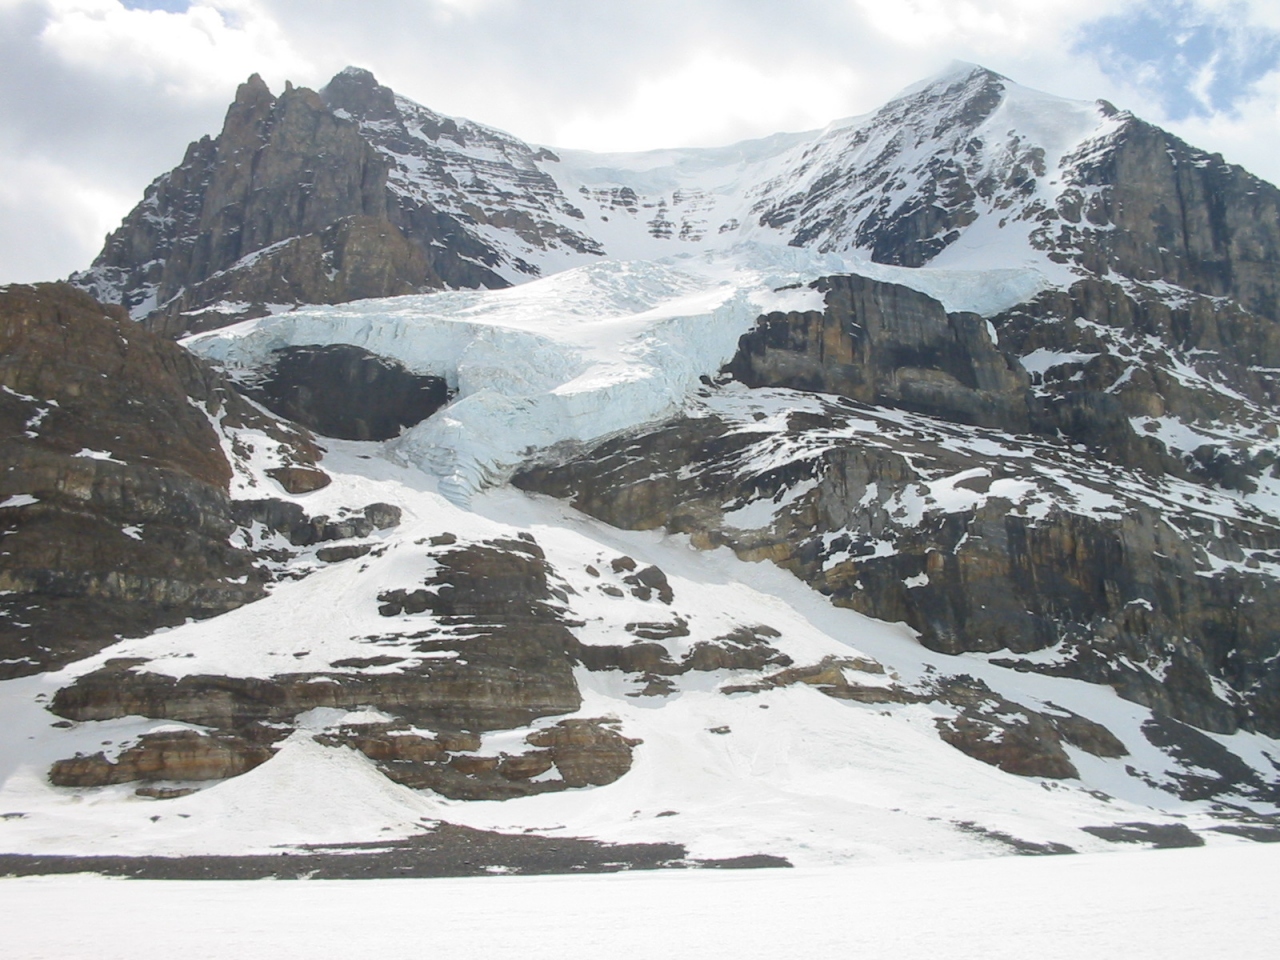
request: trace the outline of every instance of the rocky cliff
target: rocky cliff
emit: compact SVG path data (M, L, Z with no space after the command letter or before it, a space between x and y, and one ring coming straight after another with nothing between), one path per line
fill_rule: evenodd
M349 69L319 92L289 86L276 98L256 74L240 87L219 135L191 144L181 165L155 180L89 269L71 281L101 300L119 303L153 329L174 337L267 312L275 305L340 302L445 288L502 287L510 282L496 270L506 259L482 234L491 220L542 245L542 236L583 251L600 252L596 244L564 228L553 229L513 210L509 192L488 199L499 210L486 215L484 199L462 188L473 182L513 179L535 199L572 210L551 180L532 167L533 150L507 136L473 125L458 125L397 97L365 71ZM464 162L482 167L465 178L451 151L437 146L442 139L512 154L497 161L462 156ZM439 191L461 189L465 203L443 202ZM518 261L513 268L532 275L537 269Z
M1272 668L1280 648L1273 589L1280 523L1247 493L1275 485L1274 406L1269 387L1244 363L1274 333L1272 322L1224 304L1206 314L1203 300L1174 307L1132 299L1116 288L1087 281L993 319L953 313L916 291L857 277L824 279L825 312L767 315L744 338L724 373L754 390L744 393L727 383L711 390L683 417L602 445L568 462L520 474L517 486L569 499L578 508L618 526L688 533L702 546L729 545L742 559L778 562L839 603L886 620L906 620L930 648L952 653L985 651L1011 666L1111 684L1124 696L1206 729L1229 733L1240 726L1280 734L1280 675ZM1202 331L1234 324L1245 336L1230 344ZM1179 334L1199 325L1196 339Z
M118 307L103 306L69 285L45 284L0 290L0 441L7 469L0 475L0 522L5 530L0 561L0 658L4 677L26 675L76 660L123 636L134 636L193 617L213 616L263 596L263 576L250 553L229 542L237 526L230 496L234 468L223 445L229 434L244 430L272 437L296 469L313 471L318 452L307 436L258 412L211 368L180 348L131 322Z

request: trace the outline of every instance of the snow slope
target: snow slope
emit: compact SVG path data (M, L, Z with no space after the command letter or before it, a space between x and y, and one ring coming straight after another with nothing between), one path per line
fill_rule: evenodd
M685 537L613 529L556 502L503 488L475 497L469 510L450 503L426 474L380 456L378 444L332 442L324 466L335 479L329 488L293 498L314 514L375 500L396 504L406 512L401 527L374 535L384 549L363 558L323 566L304 550L285 577L267 598L225 615L120 643L58 672L0 684L0 721L7 732L0 756L0 850L27 853L162 855L268 853L300 845L409 837L439 820L492 829L621 841L669 841L684 844L695 858L774 853L802 867L890 859L974 858L1008 852L999 834L1037 845L1062 844L1086 853L1111 847L1081 827L1134 822L1186 825L1213 845L1239 842L1212 829L1220 823L1214 802L1179 800L1161 787L1182 769L1140 733L1150 712L1094 684L1005 670L976 655L945 656L918 646L908 629L840 609L773 564L740 562L730 552L694 550ZM141 735L175 725L137 718L57 726L43 706L58 688L114 658L141 658L143 670L177 677L200 673L263 678L284 671L332 670L332 661L368 652L366 639L401 630L410 642L423 623L378 616L378 592L418 580L433 561L422 543L446 533L465 541L531 534L569 593L566 614L583 624L575 632L585 644L618 642L624 622L653 618L652 602L605 593L592 573L623 554L665 570L674 595L668 614L687 620L689 634L671 641L674 654L740 625L767 624L779 632L776 647L802 665L830 656L878 660L886 674L858 674L860 682L913 684L935 675L969 674L1016 703L1042 710L1050 702L1104 724L1122 740L1131 755L1107 761L1068 747L1081 779L1062 781L1012 776L959 753L938 738L933 720L953 712L945 703L873 704L833 700L807 684L728 696L720 688L760 677L756 671L725 670L684 674L669 695L637 697L643 679L631 673L578 671L582 717L615 717L625 735L641 739L631 771L611 785L502 801L453 801L393 784L359 753L312 743L312 734L363 718L340 711L313 710L271 760L248 773L162 803L133 795L133 784L89 789L51 787L46 777L51 762L78 752L118 751ZM1213 738L1255 767L1280 751L1266 737L1242 733ZM529 729L486 733L480 754L516 749Z
M1005 270L1022 285L1068 283L1078 274L1047 255L1048 242L1034 241L1043 224L1039 218L1071 183L1073 155L1087 144L1105 142L1126 119L1095 103L1070 100L1028 89L974 65L960 62L908 89L873 114L833 122L819 132L779 135L724 147L617 154L565 151L538 160L538 164L585 213L585 219L567 222L592 235L610 258L651 259L672 256L681 248L728 250L742 243L797 247L845 259L855 272L870 263L922 265L957 271ZM920 261L876 245L895 223L932 205L963 212L954 237L935 226L937 247ZM975 196L950 195L936 186L948 178L979 186Z

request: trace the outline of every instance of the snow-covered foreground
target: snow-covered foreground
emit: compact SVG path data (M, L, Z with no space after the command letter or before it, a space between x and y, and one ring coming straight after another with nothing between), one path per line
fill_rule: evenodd
M515 953L524 958L723 958L855 957L1043 960L1273 958L1280 949L1273 881L1280 867L1280 846L1245 846L1087 856L889 864L802 870L638 872L608 875L376 881L228 882L118 881L81 876L0 881L0 905L6 917L4 955L11 960L145 960L181 954L188 958L399 958L435 956L464 960ZM146 928L147 936L115 936L124 917Z

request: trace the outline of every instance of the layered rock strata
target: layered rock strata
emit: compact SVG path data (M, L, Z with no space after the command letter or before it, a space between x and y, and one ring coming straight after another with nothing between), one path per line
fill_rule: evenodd
M1235 308L1189 298L1176 308L1090 280L984 323L945 311L920 293L860 278L831 278L824 312L767 315L745 336L727 371L757 390L712 389L683 417L615 439L562 464L531 469L515 478L517 486L569 499L576 507L618 526L690 533L701 546L730 545L743 559L776 561L843 604L886 620L906 620L935 651L991 653L1009 665L1111 684L1123 695L1207 730L1280 732L1276 577L1280 524L1241 493L1273 480L1273 385L1248 357L1271 355L1271 322ZM1175 441L1204 430L1204 442L1188 452ZM1188 430L1152 434L1146 424L1188 424ZM815 397L807 391L841 394L849 401ZM1019 425L1042 436L1011 434Z
M233 470L223 447L225 432L246 427L271 439L298 468L313 470L317 451L306 436L261 414L203 362L131 322L118 307L104 306L65 284L12 286L0 291L0 447L6 468L0 474L0 677L22 676L77 660L122 636L137 636L158 627L219 614L262 596L263 582L250 554L228 542L236 527L229 490Z

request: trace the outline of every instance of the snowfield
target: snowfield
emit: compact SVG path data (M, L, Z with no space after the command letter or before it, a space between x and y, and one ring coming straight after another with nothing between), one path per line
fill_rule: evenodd
M826 869L634 873L608 875L379 881L209 882L114 881L82 876L0 880L0 903L6 915L4 956L12 960L168 960L177 949L186 958L270 957L274 960L397 960L427 956L481 960L512 952L530 960L648 960L656 956L701 960L856 956L892 960L1097 960L1113 956L1133 960L1271 960L1280 950L1273 882L1280 865L1280 847L1244 844L1225 848L941 863L897 863ZM145 919L147 936L119 936L123 918Z

